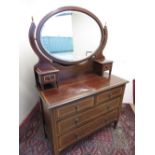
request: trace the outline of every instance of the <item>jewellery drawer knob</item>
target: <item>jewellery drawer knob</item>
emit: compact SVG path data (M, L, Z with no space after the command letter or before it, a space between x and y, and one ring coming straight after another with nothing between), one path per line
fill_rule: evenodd
M44 81L49 81L50 80L50 76L49 75L45 75L47 76L44 76Z
M108 67L109 66L105 65L104 69L108 69Z
M75 134L76 141L77 140L79 140L80 136L77 134Z

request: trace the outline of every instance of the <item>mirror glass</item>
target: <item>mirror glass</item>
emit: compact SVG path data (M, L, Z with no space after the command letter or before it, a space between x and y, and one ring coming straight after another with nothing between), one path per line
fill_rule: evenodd
M91 55L93 55L96 51L100 44L101 38L101 32L100 28L98 24L93 18L82 12L76 11L61 11L63 12L58 13L51 17L46 21L42 27L41 32L40 39L42 46L47 53L53 57L60 60L72 62L79 61L85 59Z

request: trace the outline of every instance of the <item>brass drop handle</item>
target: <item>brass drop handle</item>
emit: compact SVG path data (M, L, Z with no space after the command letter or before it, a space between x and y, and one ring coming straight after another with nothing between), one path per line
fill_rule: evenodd
M110 106L108 104L107 109L108 111L110 107Z
M77 134L75 134L76 140L79 140L80 136Z
M112 95L112 91L109 95L110 100L111 99L113 94Z
M74 121L76 125L79 121L79 118L77 118L74 120Z
M79 110L78 105L76 105L75 108L76 112L80 111Z

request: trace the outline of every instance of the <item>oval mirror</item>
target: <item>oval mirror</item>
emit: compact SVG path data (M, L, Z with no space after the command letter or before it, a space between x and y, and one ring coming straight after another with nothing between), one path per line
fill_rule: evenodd
M38 44L44 52L44 54L56 61L61 63L70 64L75 62L79 62L87 59L95 54L100 45L102 37L101 29L99 23L93 18L97 18L96 17L88 15L88 13L77 10L63 10L65 11L60 11L55 13L49 14L43 18L38 27L39 27L36 33L38 37L37 38Z

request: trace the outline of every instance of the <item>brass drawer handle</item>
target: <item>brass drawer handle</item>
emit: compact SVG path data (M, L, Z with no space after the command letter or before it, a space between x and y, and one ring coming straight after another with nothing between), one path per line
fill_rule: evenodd
M78 121L79 123L79 118L76 118L74 121L77 126Z
M111 92L109 95L110 100L112 98L113 94Z
M80 136L77 134L75 134L76 141L77 140L79 140Z
M106 108L107 108L108 111L110 108L109 104Z
M78 105L76 106L75 107L76 112L80 111L79 110Z
M107 121L109 120L105 119L104 122L107 123Z

